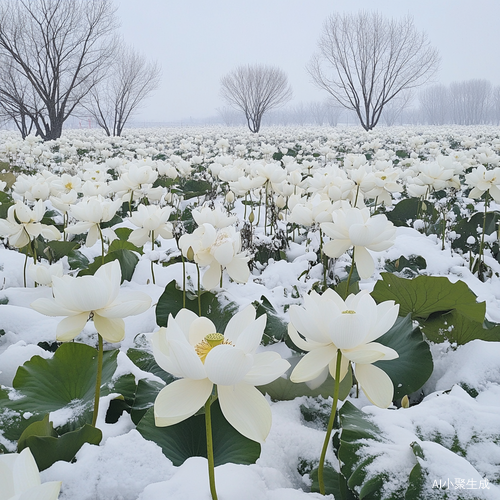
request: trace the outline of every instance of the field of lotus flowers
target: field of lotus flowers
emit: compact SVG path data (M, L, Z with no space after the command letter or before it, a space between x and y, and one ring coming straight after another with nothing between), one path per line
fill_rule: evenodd
M92 130L67 130L60 140L43 142L32 135L23 140L14 132L0 131L0 485L0 499L83 500L237 499L298 500L326 498L348 500L499 499L500 491L500 132L497 127L391 127L369 132L356 128L270 128L257 135L238 128L132 129L120 137L107 137Z

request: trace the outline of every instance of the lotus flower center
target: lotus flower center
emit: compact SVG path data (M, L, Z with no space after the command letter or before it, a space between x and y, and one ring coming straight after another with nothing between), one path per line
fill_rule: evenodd
M213 246L217 247L222 245L223 244L227 241L231 241L230 235L229 235L227 231L219 231L216 237L216 241L215 241Z
M73 189L73 186L71 182L67 182L69 183L66 183L64 187L69 190Z
M222 334L218 333L213 333L206 335L202 341L196 344L194 348L197 354L200 358L204 364L206 357L211 350L215 347L222 344L226 344L233 345L230 341L226 340Z
M352 310L346 310L341 312L343 313L341 314L356 314L356 311Z

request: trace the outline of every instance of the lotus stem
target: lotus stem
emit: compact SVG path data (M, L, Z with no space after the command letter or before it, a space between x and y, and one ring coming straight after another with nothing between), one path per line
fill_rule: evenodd
M181 256L183 271L183 308L187 307L186 306L186 267L185 260L184 256L181 250Z
M355 248L353 248L352 257L352 261L351 266L347 280L346 287L346 289L344 299L345 301L349 294L349 290L350 282L355 264L354 257L355 252Z
M101 263L102 265L105 263L104 260L105 256L104 241L102 232L101 228L99 224L97 224L101 241Z
M202 313L201 306L201 286L200 269L198 263L196 263L197 273L197 280L198 294L197 292L198 300L198 314L201 318Z
M338 404L340 381L340 374L342 357L342 353L339 349L337 353L333 400L331 413L328 424L325 438L320 458L318 470L318 478L320 494L325 495L324 474L324 464L327 450L330 443L330 440Z
M327 260L325 255L323 251L323 236L322 231L320 226L319 230L320 242L320 256L321 262L323 266L323 290L325 291L327 287L327 266L326 264Z
M487 211L489 204L489 193L490 192L486 191L485 196L485 201L483 221L482 231L481 238L479 253L478 270L478 278L481 272L481 268L484 267L484 242L486 226Z
M154 266L153 261L152 259L151 262L151 269L152 279L152 283L155 284ZM155 238L154 231L152 231L152 252L154 251L155 243Z
M95 393L92 426L96 427L99 406L100 392L102 375L103 357L103 340L102 336L98 333L98 347L97 370L96 380Z
M211 398L210 396L205 404L205 418L206 430L207 450L208 468L210 489L212 500L217 500L217 496L215 484L214 456L213 451L212 425L211 424Z

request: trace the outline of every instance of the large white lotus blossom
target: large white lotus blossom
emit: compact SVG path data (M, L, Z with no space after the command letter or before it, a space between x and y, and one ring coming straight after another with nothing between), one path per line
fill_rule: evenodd
M88 231L86 242L86 247L92 247L101 237L101 233L100 224L104 222L109 222L114 216L122 204L121 200L109 200L98 196L85 199L77 204L72 206L69 213L79 221L79 222L65 229L65 232L72 234L80 234Z
M248 265L249 257L241 249L241 242L240 233L232 226L217 229L210 224L204 223L191 234L184 234L179 240L179 246L184 256L189 258L188 251L192 249L194 261L201 266L209 266L203 275L202 284L208 290L216 288L220 283L222 268L225 268L229 276L235 281L241 283L246 283L250 275Z
M0 454L0 500L57 500L61 486L61 481L54 481L41 484L40 476L37 465L29 448L25 448L19 453L14 453Z
M265 397L254 387L269 383L283 374L291 365L277 353L270 351L255 353L262 339L267 317L263 315L256 319L255 309L250 305L231 318L223 335L217 332L215 326L208 318L200 317L186 309L181 309L175 318L169 316L167 327L159 330L152 335L153 354L158 365L179 379L164 387L157 396L154 407L155 421L157 426L169 426L185 420L196 413L206 402L211 395L215 383L221 409L228 422L243 435L258 442L265 441L271 427L271 411Z
M129 219L138 229L133 230L129 236L128 241L141 248L146 242L150 242L159 236L166 239L172 239L172 225L168 220L172 211L172 207L166 206L162 208L156 205L141 205L138 206L137 211L134 211Z
M7 214L7 219L0 219L0 236L8 237L9 244L17 248L21 248L27 245L33 239L40 235L49 240L59 240L62 236L55 226L42 224L41 221L45 213L45 206L41 200L35 202L32 209L21 201L19 199L15 204L9 207Z
M73 277L66 275L61 278L54 277L52 281L53 298L39 298L32 303L31 307L40 313L50 316L67 316L58 323L56 331L57 341L69 341L76 337L83 329L89 319L93 319L94 325L99 334L107 341L112 343L122 341L125 335L125 325L122 318L139 314L147 310L151 304L151 298L144 293L136 291L120 291L121 277L121 270L119 261L115 260L99 267L94 276Z
M333 222L325 222L321 224L321 230L332 239L323 246L324 253L330 257L338 258L350 248L354 247L354 259L359 276L364 279L369 278L373 273L375 268L374 261L368 250L377 251L386 250L394 244L396 229L394 225L382 214L371 217L368 208L356 208L344 206L344 208L340 208L332 213Z
M318 194L308 200L304 198L290 200L289 204L291 211L288 220L293 223L299 224L304 226L309 227L317 223L328 222L332 221L332 215L333 206L329 198L326 199Z
M472 188L469 194L470 198L480 198L487 190L496 203L500 203L500 166L492 169L488 169L483 165L479 165L470 173L465 175L465 180L468 186Z
M236 216L230 216L223 212L219 206L212 208L205 206L205 207L194 209L192 212L193 219L194 219L198 226L200 226L206 223L210 224L218 229L226 227L236 222L237 218Z
M328 372L335 378L337 353L339 349L342 353L340 380L344 378L347 373L349 362L353 362L356 378L367 397L373 404L385 408L391 404L394 392L392 381L384 371L372 364L380 359L389 360L399 357L397 352L375 341L392 327L398 315L399 306L392 301L386 301L377 305L372 297L365 291L350 296L344 301L334 290L328 289L321 295L313 291L304 298L304 308L293 304L289 310L291 322L288 328L289 336L296 346L308 352L294 368L290 378L294 382L303 382L314 381L314 385L318 386L326 379Z

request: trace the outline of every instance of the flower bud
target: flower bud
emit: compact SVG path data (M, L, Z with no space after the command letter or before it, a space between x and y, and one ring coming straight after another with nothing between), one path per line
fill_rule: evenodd
M255 216L253 210L252 210L249 216L249 217L248 221L249 219L250 224L254 224L253 223L255 219Z
M188 260L193 261L194 259L194 251L191 246L190 246L187 251L187 252L186 256Z
M235 199L235 196L233 192L229 190L225 197L227 203L233 203Z
M279 195L278 197L277 195L275 202L276 206L280 209L284 208L286 203L285 199L283 196Z
M409 400L408 395L406 395L402 398L401 403L401 407L404 408L408 408L410 407L410 403Z

